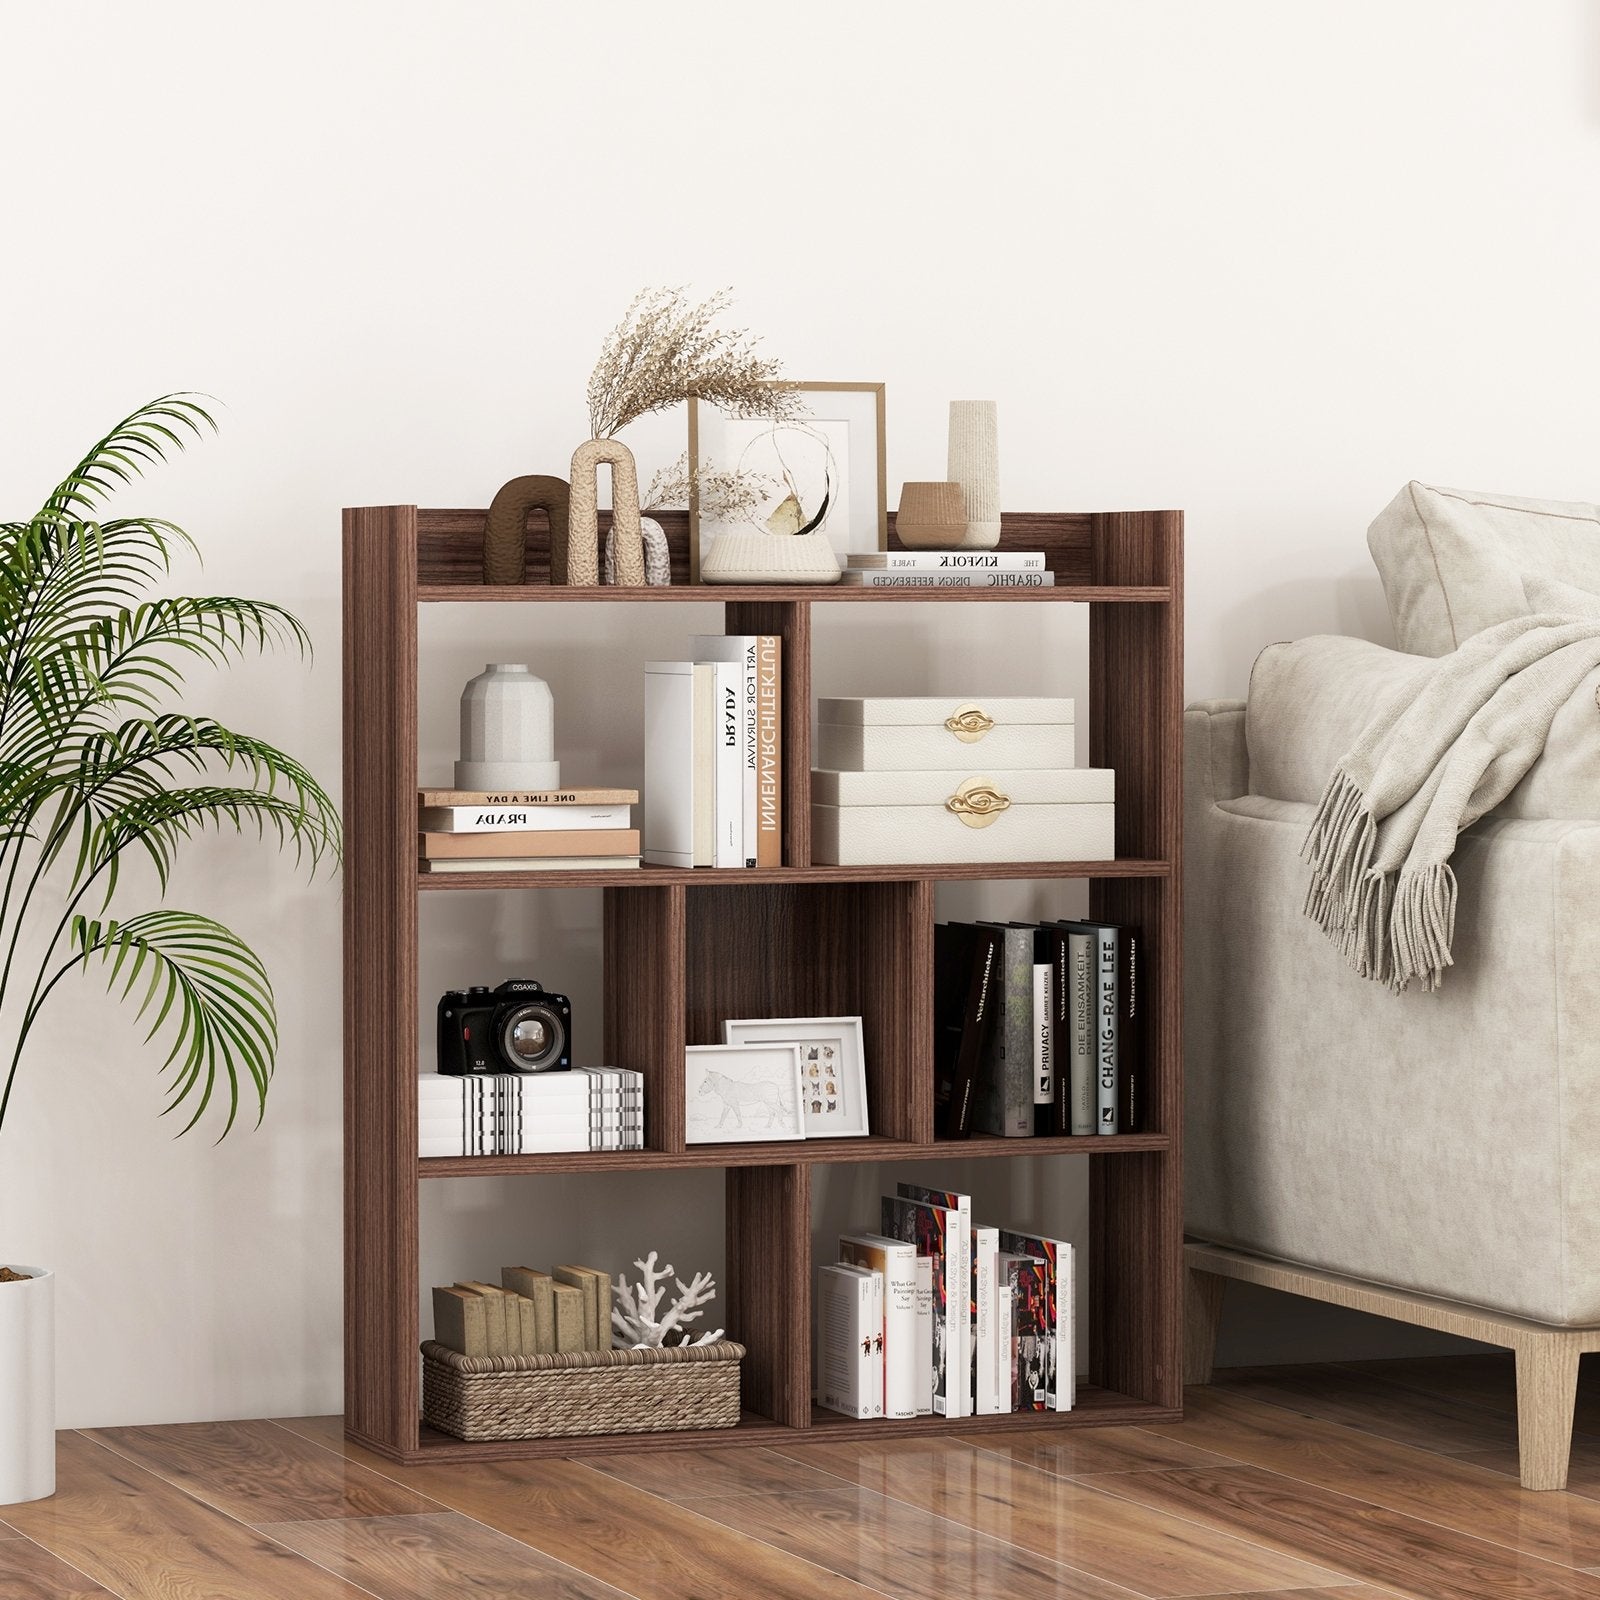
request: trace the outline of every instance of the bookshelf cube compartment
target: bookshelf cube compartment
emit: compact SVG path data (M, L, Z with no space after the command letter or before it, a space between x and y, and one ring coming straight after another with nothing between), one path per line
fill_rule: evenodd
M687 889L685 1016L687 1044L721 1044L727 1019L859 1015L863 1018L869 1124L873 1137L926 1142L932 1135L931 1022L920 974L931 970L932 886L915 880L867 883L692 885Z

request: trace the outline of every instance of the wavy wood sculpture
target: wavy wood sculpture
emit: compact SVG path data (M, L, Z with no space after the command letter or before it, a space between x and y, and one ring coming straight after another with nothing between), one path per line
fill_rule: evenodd
M488 511L483 544L483 577L486 585L520 585L526 581L526 525L528 512L536 507L545 510L550 528L550 583L567 584L570 496L568 483L556 476L528 475L512 479L498 490Z

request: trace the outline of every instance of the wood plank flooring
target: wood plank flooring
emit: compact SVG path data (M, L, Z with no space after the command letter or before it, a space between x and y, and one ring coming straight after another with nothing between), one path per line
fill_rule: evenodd
M489 1600L882 1600L1567 1600L1600 1600L1600 1363L1585 1363L1570 1491L1528 1495L1517 1485L1511 1358L1468 1357L1222 1372L1214 1387L1189 1391L1185 1422L1169 1426L691 1450L563 1460L398 1467L344 1441L336 1418L101 1429L60 1435L58 1495L32 1505L0 1507L0 1600L323 1600L331 1595L420 1600L461 1592Z

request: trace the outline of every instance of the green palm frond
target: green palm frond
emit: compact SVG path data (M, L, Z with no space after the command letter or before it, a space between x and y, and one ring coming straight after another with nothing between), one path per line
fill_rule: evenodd
M116 487L128 484L148 466L164 462L170 449L183 450L189 437L200 437L204 426L216 431L215 421L193 395L179 392L158 397L119 422L106 437L98 441L50 495L40 513L40 520L81 518L105 501Z
M310 638L296 616L278 605L231 596L151 597L179 551L196 551L191 537L171 521L140 515L100 517L107 497L216 424L193 396L173 393L140 408L94 445L27 522L0 522L0 1005L21 994L9 1067L0 1061L0 1126L4 1119L24 1045L46 998L66 974L93 963L108 967L111 992L136 1000L151 1034L170 1033L171 1108L194 1101L187 1131L217 1097L226 1100L225 1135L246 1092L263 1108L278 1042L271 990L264 968L237 934L200 915L158 909L122 922L108 916L124 858L148 860L164 895L183 843L208 828L250 834L293 852L297 865L338 864L342 847L339 812L309 769L275 745L206 717L163 710L182 690L189 665L223 666L248 654L284 649L309 657ZM38 919L36 899L50 878L54 931L38 941L25 936ZM18 977L19 962L43 944L44 956L31 980ZM79 911L91 894L100 896L100 921Z
M229 1107L221 1138L231 1129L237 1115L243 1076L253 1091L260 1125L279 1038L271 984L262 963L235 933L213 919L187 911L151 911L122 922L74 918L69 932L75 961L108 968L107 991L137 1002L138 1019L151 1018L146 1043L170 1023L171 1047L162 1071L174 1074L163 1116L193 1096L197 1101L181 1132L188 1132L204 1114L222 1078Z

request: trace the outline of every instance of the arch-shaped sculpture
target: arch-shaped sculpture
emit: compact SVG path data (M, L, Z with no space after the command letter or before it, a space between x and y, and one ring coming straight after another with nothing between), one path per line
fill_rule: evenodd
M605 462L612 467L612 519L617 586L644 586L646 581L636 467L630 449L613 439L592 439L580 445L572 457L566 582L573 585L597 585L599 581L599 558L597 492L598 467Z
M545 509L550 529L550 583L566 584L569 546L569 483L555 476L529 475L511 479L496 492L488 513L483 546L484 582L491 585L520 584L526 582L526 521L528 512L535 507Z

